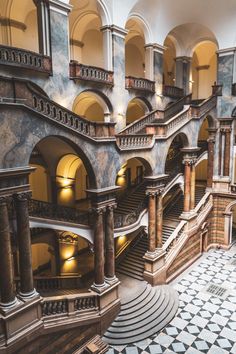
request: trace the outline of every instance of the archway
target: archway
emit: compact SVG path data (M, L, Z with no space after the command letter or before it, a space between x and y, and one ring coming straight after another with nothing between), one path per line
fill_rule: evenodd
M36 171L31 174L30 183L33 194L33 198L38 200L80 208L83 210L88 208L85 189L96 187L96 180L94 172L90 162L83 152L71 143L61 138L50 136L40 141L35 147L31 155L29 163L32 167L36 167Z
M87 90L78 95L74 101L73 108L73 112L81 116L83 116L87 119L91 121L109 122L110 120L112 109L110 102L107 101L109 100L99 93L89 90Z
M87 6L81 5L78 1L72 0L71 3L73 5L73 9L69 16L70 30L70 39L71 59L75 60L82 64L104 68L103 41L103 35L100 29L102 26L102 21L95 1L92 1L89 7Z
M192 62L192 95L193 99L205 99L212 95L212 86L217 79L217 57L216 53L217 49L217 45L213 42L209 41L203 41L196 45L193 51Z
M177 135L176 135L172 141L169 147L165 162L165 173L169 175L171 179L172 178L178 174L183 172L183 163L182 165L183 158L183 154L181 150L183 148L188 146L189 145L188 140L186 135L182 133L181 133Z
M175 62L176 54L176 50L175 45L171 38L171 36L168 36L165 41L164 45L166 48L163 55L164 73L164 84L170 86L175 86L175 82L176 72L175 74L176 69Z
M136 97L129 102L126 113L126 123L127 125L142 117L152 110L152 108L149 102L147 102L143 99L138 97Z
M126 24L126 29L129 31L125 39L125 70L126 76L130 76L140 78L145 78L145 38L143 30L140 25L138 21L134 18L130 18Z
M2 27L0 39L2 44L32 51L39 52L38 27L37 13L37 9L35 5L33 0L24 0L20 1L14 0L9 4L3 2L0 5L0 12L3 19L3 23L0 27Z

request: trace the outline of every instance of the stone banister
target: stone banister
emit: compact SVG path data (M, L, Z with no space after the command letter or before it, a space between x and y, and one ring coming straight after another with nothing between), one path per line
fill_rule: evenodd
M112 71L108 71L102 68L94 66L90 66L78 63L77 61L71 61L70 64L70 78L73 79L78 79L86 81L92 81L108 85L113 86L114 82L113 81L113 73Z
M127 76L126 79L126 89L131 89L145 91L153 93L155 93L155 81L152 81L144 78L140 78L129 76Z
M47 56L27 50L19 48L4 45L0 45L0 65L6 65L15 67L20 68L33 70L44 73L50 75L52 74L52 65L51 58Z
M73 316L78 317L80 314L83 315L83 312L93 312L98 314L98 297L95 293L91 292L86 292L88 293L84 293L72 295L55 296L49 297L44 297L41 302L42 316L42 320L45 322L49 321L53 318L55 318L63 320L64 317Z
M189 95L182 98L176 102L168 106L166 109L162 110L155 110L149 113L130 124L125 128L121 130L119 134L134 134L143 129L146 125L151 123L155 121L155 120L159 120L164 122L182 110L184 106L189 100L191 96L192 95Z
M76 114L48 98L42 90L34 84L29 81L21 79L15 79L4 77L0 77L0 104L18 104L27 107L47 119L63 126L85 136L95 139L114 136L114 129L115 123L99 122L92 122Z
M169 249L170 250L174 243L175 242L179 239L182 234L183 234L185 226L187 223L187 221L183 220L178 224L178 225L174 231L165 243L162 248L164 251L168 253Z
M173 98L180 98L184 96L184 89L174 86L166 85L165 85L164 84L162 92L163 96L165 96Z
M120 135L116 135L116 139L117 145L120 150L133 150L146 149L150 149L153 147L154 143L153 134L136 134L138 135L132 134L128 134L130 135L122 134L124 135L118 134Z

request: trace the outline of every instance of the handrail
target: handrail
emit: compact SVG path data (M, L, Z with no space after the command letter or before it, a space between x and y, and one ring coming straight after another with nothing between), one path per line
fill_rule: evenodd
M184 96L184 89L174 86L168 85L167 85L163 85L163 89L162 92L163 96L165 96L173 98L180 98Z
M145 78L141 78L130 76L126 76L126 89L144 90L153 93L155 93L155 81L152 81Z
M11 99L12 103L16 103L20 99L26 99L20 104L25 106L46 118L78 133L94 139L114 136L114 129L115 123L105 122L92 122L85 118L78 115L48 98L46 95L41 92L39 88L35 88L30 81L22 79L18 79L0 76L1 92L1 96Z
M166 109L162 110L158 109L152 111L135 121L130 124L118 133L123 135L126 134L134 134L144 128L146 124L152 123L155 119L166 120L172 115L182 110L184 104L188 102L191 96L192 95L189 95L182 98L176 102L168 106Z
M94 292L87 293L71 295L56 296L44 297L41 302L42 316L43 320L52 317L57 317L58 315L62 315L66 316L79 314L80 312L89 311L98 311L98 297Z
M78 79L88 81L92 81L101 83L113 86L114 82L113 81L113 72L104 69L99 67L86 65L79 63L76 61L71 61L70 64L70 78L73 79Z
M49 75L52 73L52 62L50 57L35 52L20 48L9 46L4 45L0 44L0 65L7 65L25 68L32 70L34 70L45 73Z
M162 248L164 251L168 252L173 242L177 240L182 234L185 226L187 223L187 221L183 220L178 224L178 226L176 228L164 244Z

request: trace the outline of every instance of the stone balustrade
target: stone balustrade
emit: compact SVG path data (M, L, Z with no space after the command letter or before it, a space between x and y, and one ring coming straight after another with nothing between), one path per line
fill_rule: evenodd
M155 82L144 78L138 78L130 76L127 76L126 79L126 89L131 89L145 91L153 93L155 93Z
M26 80L7 78L9 77L0 77L0 97L4 97L4 100L0 100L0 104L9 104L13 103L25 106L36 112L45 118L54 121L54 122L78 133L89 137L95 139L114 136L115 131L114 129L115 123L101 122L92 122L76 114L55 102L55 101L50 100L42 90L34 84Z
M164 84L163 89L162 93L164 97L165 96L177 99L183 97L184 95L184 90L181 88L175 86L165 85Z
M127 134L121 135L121 134L116 136L117 147L118 146L120 150L128 150L147 149L151 149L153 146L154 142L153 135L151 134L146 134L134 135L136 134L130 135L125 135Z
M70 78L73 79L77 79L86 81L90 81L102 83L104 84L113 86L114 82L113 81L113 73L112 71L108 71L102 68L81 64L76 61L71 61L70 64Z
M12 47L8 46L0 45L0 65L7 65L17 67L21 67L25 69L28 69L37 71L51 75L52 71L52 63L50 57L41 55L41 54L26 50L19 48Z
M78 316L80 312L89 311L98 311L98 301L97 296L92 293L85 293L81 294L63 296L45 297L41 300L42 317L43 321L47 320L47 318L57 317L60 315L65 317L72 316Z
M201 118L204 114L208 113L211 109L215 108L217 104L217 96L211 96L211 97L205 100L201 103L198 105L191 105L191 117L194 118Z

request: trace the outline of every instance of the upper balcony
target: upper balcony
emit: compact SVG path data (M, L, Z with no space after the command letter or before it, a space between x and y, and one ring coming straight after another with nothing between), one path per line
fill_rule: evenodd
M164 97L165 96L172 98L179 99L183 97L184 95L184 90L181 88L174 86L169 85L165 85L164 84L163 89L162 93Z
M79 62L74 60L70 62L70 78L73 79L77 79L85 81L90 81L107 85L113 86L113 73L112 71L108 71L102 68L93 66L90 66L78 63Z
M131 90L129 89L144 91L152 93L155 93L155 82L147 79L142 78L138 78L130 76L127 76L126 79L126 89Z
M4 65L13 67L17 68L28 69L38 72L44 73L48 75L52 75L52 67L51 58L38 53L23 49L4 45L0 45L0 65Z

